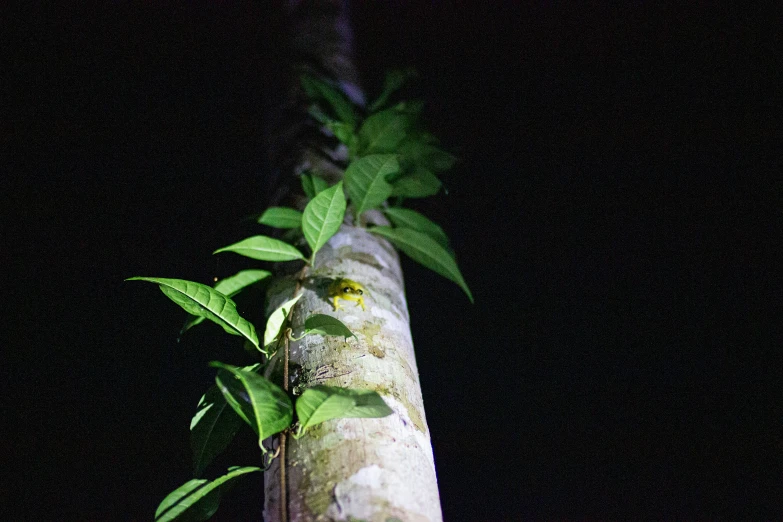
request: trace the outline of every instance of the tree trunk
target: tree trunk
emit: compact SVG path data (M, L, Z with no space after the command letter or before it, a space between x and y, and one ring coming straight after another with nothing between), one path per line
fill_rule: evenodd
M292 522L317 520L416 521L438 521L442 519L430 438L425 418L398 255L387 241L362 229L346 224L317 255L315 267L308 273L292 320L295 333L309 314L320 313L336 316L356 334L357 338L311 335L291 344L289 368L298 381L292 383L295 392L316 384L377 391L395 412L381 419L343 419L328 421L309 429L301 439L286 438L285 450L265 474L265 521L283 521L284 512ZM359 101L363 99L350 55L350 30L343 2L305 1L292 3L291 22L293 59L307 57L307 66L329 74ZM288 116L277 121L283 128L273 133L272 160L284 177L277 181L283 187L277 195L294 202L293 187L300 185L295 176L308 167L341 175L332 159L344 154L339 147L324 152L324 146L303 138L302 125L290 116L302 113L298 83L293 81L284 109ZM344 277L358 282L368 289L365 311L350 301L342 301L343 310L335 311L326 294L330 281ZM292 297L295 286L294 278L283 278L268 291L268 307L270 311ZM281 491L281 467L285 467L285 491ZM382 222L382 215L369 213L369 219ZM303 70L300 61L295 70Z

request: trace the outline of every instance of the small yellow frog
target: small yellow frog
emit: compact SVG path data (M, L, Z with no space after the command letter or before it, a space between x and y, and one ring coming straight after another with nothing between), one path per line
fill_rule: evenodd
M361 306L363 310L366 310L363 297L366 290L362 285L349 279L340 278L335 280L329 285L328 292L329 297L333 299L333 303L335 311L342 309L338 302L339 299L355 301Z

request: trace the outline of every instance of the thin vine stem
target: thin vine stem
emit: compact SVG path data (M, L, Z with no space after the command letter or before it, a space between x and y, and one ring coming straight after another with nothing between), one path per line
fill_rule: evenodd
M280 459L280 476L281 486L280 490L281 504L281 518L282 522L288 522L288 506L286 472L286 466L287 456L286 449L287 435L289 427L280 433L279 441ZM290 331L285 331L282 336L284 344L283 357L283 388L287 393L289 389L289 369L290 347ZM301 292L302 286L309 265L305 264L297 274L296 279L296 284L292 298L297 296ZM293 311L296 306L292 306L288 314L287 320L290 325L293 318ZM314 262L315 254L312 255L311 266Z
M287 429L280 433L280 441L279 448L281 453L280 458L280 472L281 488L280 492L281 502L281 522L288 522L287 503L287 493L286 470L286 451Z

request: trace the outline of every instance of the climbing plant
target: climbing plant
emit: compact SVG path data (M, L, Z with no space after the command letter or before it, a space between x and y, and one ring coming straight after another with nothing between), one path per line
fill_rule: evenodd
M317 262L317 253L341 227L346 220L390 241L395 247L419 263L459 285L472 302L472 295L458 268L448 237L441 227L417 211L402 207L407 199L433 196L442 189L438 173L452 168L456 158L440 148L436 138L422 129L419 119L423 103L416 101L390 102L411 75L407 70L387 73L381 94L365 109L352 104L344 93L326 80L308 75L301 77L302 86L310 102L309 115L348 149L343 179L330 186L321 172L313 171L301 174L302 189L308 200L304 210L284 207L268 207L258 219L259 224L285 230L280 239L259 234L216 250L214 254L232 252L261 262L301 262L292 296L270 313L261 333L239 313L232 298L245 289L274 277L271 271L250 268L219 281L212 287L193 281L154 277L128 278L157 284L162 292L191 315L181 334L206 320L216 323L231 335L243 338L245 345L258 352L259 363L241 367L216 361L209 364L216 369L215 383L202 397L190 424L194 477L165 497L155 513L155 521L206 520L215 513L228 486L242 475L266 469L278 454L265 446L263 440L279 435L282 445L288 432L295 438L305 437L309 428L334 418L383 417L393 412L377 392L319 385L300 390L289 390L288 360L289 342L309 335L340 336L346 341L357 336L335 316L314 313L306 317L295 338L292 317L302 293L302 284ZM263 466L230 467L227 473L212 480L200 478L216 456L224 451L244 423L257 434ZM337 311L340 299L349 300L364 308L364 286L346 278L332 281L325 290ZM383 212L391 226L368 225L364 214L372 209ZM271 362L282 358L283 377L275 380L273 372L265 372Z

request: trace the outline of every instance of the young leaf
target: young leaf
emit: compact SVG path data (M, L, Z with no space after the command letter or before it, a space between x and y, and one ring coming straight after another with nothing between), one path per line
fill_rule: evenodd
M262 470L257 467L232 467L227 474L212 481L204 479L193 479L187 482L165 497L157 509L155 515L155 522L168 522L177 520L204 521L212 517L219 507L221 491L227 488L233 480L242 475Z
M238 314L235 303L229 298L214 289L202 284L186 280L146 277L134 277L127 280L139 280L157 283L164 294L192 315L203 317L218 324L229 334L242 336L259 349L257 334L253 325Z
M323 98L329 103L337 116L342 121L351 124L356 124L356 114L352 104L344 94L334 87L325 82L310 75L302 75L301 80L302 85L306 93L310 99L316 99Z
M391 195L412 198L421 198L431 196L437 194L442 184L438 178L428 169L421 167L416 167L412 172L404 174L394 180Z
M266 270L250 269L241 271L234 275L220 280L212 287L217 291L230 298L236 295L243 289L270 276L272 274ZM179 333L181 335L191 328L203 322L206 318L199 316L192 316L185 324Z
M264 212L258 220L258 223L277 228L287 229L301 227L302 213L295 209L284 207L270 207L264 211Z
M393 224L397 227L409 228L426 234L436 240L444 248L448 248L448 237L440 226L433 222L423 215L411 209L390 207L383 210L386 215Z
M388 239L398 248L414 260L419 263L456 283L465 291L471 302L473 302L472 295L459 270L455 261L449 252L428 235L411 229L405 228L373 227L370 232L380 235Z
M377 154L356 159L349 164L344 175L346 189L351 200L357 217L366 210L376 207L385 201L392 192L392 186L386 181L386 177L395 174L399 171L399 164L395 156L391 154Z
M394 70L386 72L382 91L378 98L370 105L369 110L370 112L374 112L387 103L389 96L397 90L401 88L408 79L416 76L415 71L410 69L406 70Z
M397 147L402 141L413 124L415 119L413 115L393 109L387 109L368 117L361 126L358 133L363 154L384 153L395 152Z
M242 425L242 421L228 404L217 386L212 386L199 401L197 413L193 418L190 425L191 437L191 443L194 459L194 473L197 478L214 458L224 451Z
M271 261L286 261L299 259L306 260L299 250L292 246L279 240L264 236L258 235L250 237L231 245L218 249L213 253L218 253L228 251L236 253L253 259Z
M214 361L209 364L219 369L216 379L217 385L227 402L242 419L250 425L259 436L259 446L264 439L285 429L291 424L293 409L289 398L284 390L257 373L233 366Z
M313 314L306 319L304 326L304 331L303 335L312 334L343 336L346 340L351 336L356 337L347 326L337 319L331 316L323 314Z
M280 333L288 314L291 309L301 297L301 294L284 303L273 312L270 315L267 321L264 336L264 342L263 346L266 347L273 343Z
M312 250L313 256L339 229L343 221L346 208L346 201L343 189L343 183L341 180L338 184L320 193L308 203L304 211L302 225L304 235Z
M394 412L383 400L377 392L368 390L357 390L326 386L315 386L305 390L296 402L296 409L300 425L301 433L308 428L325 421L336 418L375 418L384 417Z

